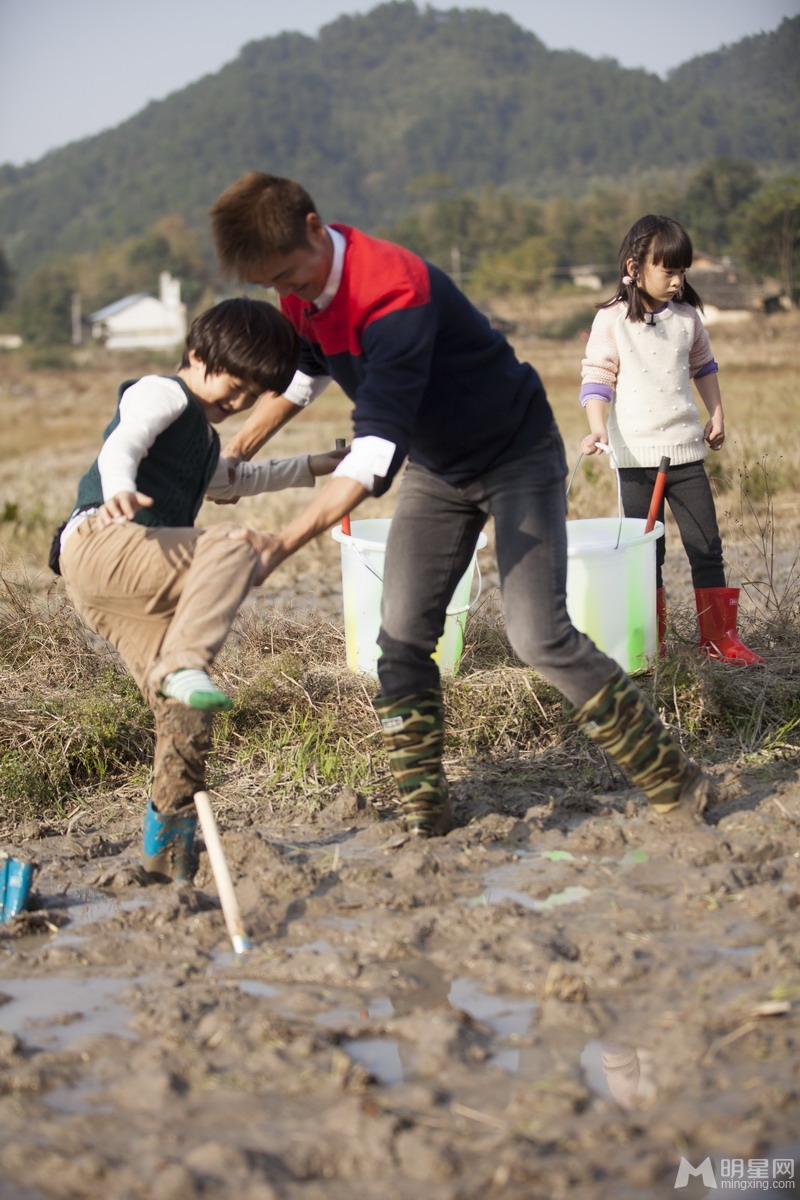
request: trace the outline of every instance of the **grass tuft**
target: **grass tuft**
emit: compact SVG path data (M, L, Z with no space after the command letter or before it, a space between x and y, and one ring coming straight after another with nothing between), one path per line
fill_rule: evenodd
M310 816L347 786L379 803L393 794L372 705L378 684L347 671L341 629L325 616L275 609L244 613L219 659L215 674L236 699L235 709L217 717L208 783L260 811L292 811ZM43 607L29 589L5 583L0 600L0 739L0 794L8 827L25 818L62 822L75 807L132 789L146 795L154 744L152 715L114 652L87 631L63 596L52 596ZM514 790L520 812L537 796L546 798L556 788L585 796L625 785L607 758L566 719L560 693L511 654L496 601L488 599L469 616L460 674L443 679L448 716L445 764L455 780L483 781L483 790ZM747 637L756 648L773 647L765 668L749 669L712 661L697 655L695 613L677 607L672 613L667 657L637 681L689 753L708 763L733 761L769 770L796 756L800 742L800 702L796 682L800 668L798 627L784 620L776 643L773 620L751 619Z
M121 377L165 366L102 357L95 363L40 362L35 371L16 357L0 386L0 420L5 413L15 436L0 448L0 810L8 830L25 817L68 826L71 814L89 809L98 822L126 803L140 807L147 789L153 750L153 718L115 654L86 630L44 563L52 532L74 504L75 484L95 455ZM745 330L714 327L712 339L721 364L728 436L725 450L705 460L715 493L729 578L743 589L739 625L744 640L767 659L765 667L751 670L706 660L697 654L697 621L680 541L668 515L669 632L666 658L637 680L689 753L708 763L784 773L797 757L800 722L800 582L796 483L800 454L784 433L795 418L798 315L753 320ZM325 534L287 561L243 613L214 670L237 707L216 719L208 782L240 809L313 813L346 785L380 802L394 794L371 705L378 686L347 671L340 608L339 548ZM493 589L469 615L460 674L443 681L448 712L446 763L458 803L522 812L534 802L592 806L592 793L626 786L609 760L565 719L560 695L513 655ZM579 465L569 497L570 520L616 513L616 479L606 460L577 457L587 421L577 398L584 341L521 338L516 349L539 369L564 436L568 465ZM350 404L333 388L275 437L269 452L279 456L324 449L350 429ZM305 491L291 490L243 500L235 510L205 504L199 524L233 521L261 529L282 529L308 503ZM365 505L363 516L391 516L396 491ZM483 574L496 581L491 522ZM303 613L311 603L331 610Z

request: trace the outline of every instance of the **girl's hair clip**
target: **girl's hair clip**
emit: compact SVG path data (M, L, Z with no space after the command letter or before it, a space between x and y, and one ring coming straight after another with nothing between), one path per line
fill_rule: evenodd
M622 278L622 283L627 286L632 285L634 281L632 277L626 274Z

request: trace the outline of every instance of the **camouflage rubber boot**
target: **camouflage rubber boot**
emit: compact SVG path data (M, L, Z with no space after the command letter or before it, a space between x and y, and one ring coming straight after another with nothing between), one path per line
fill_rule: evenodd
M619 668L599 692L571 715L589 737L614 759L646 796L652 809L659 813L667 813L679 807L691 812L694 817L701 818L705 810L716 798L711 780L686 755L678 743L670 736L643 693Z
M379 719L392 774L398 787L406 829L413 837L426 838L447 833L452 826L446 780L441 765L444 736L444 719L441 692L437 689L429 689L419 694L400 697L378 697L373 704Z

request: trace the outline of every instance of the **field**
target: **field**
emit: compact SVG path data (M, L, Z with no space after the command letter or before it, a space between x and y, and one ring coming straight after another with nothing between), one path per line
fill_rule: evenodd
M653 818L611 762L566 721L559 696L510 654L498 605L491 533L481 560L485 590L469 621L461 671L444 682L450 722L446 758L459 826L447 837L418 846L402 834L370 704L377 685L345 669L339 548L327 534L287 563L251 598L218 662L218 677L237 699L234 711L218 720L209 784L253 951L233 956L205 854L194 886L148 886L137 863L152 744L149 713L113 654L84 630L45 564L51 533L71 507L77 480L94 455L120 380L171 364L93 356L37 365L12 353L0 357L0 796L0 849L38 862L32 907L0 932L0 1200L489 1200L660 1200L672 1195L680 1162L713 1161L718 1184L740 1178L774 1197L800 1178L798 1039L800 1035L800 772L799 451L795 442L799 318L788 313L712 330L727 414L728 444L711 464L731 586L742 586L741 632L767 663L752 671L700 659L687 563L668 519L669 652L640 682L680 741L718 780L724 799L709 827L687 830ZM576 470L569 516L610 516L616 505L612 472L577 456L584 418L576 400L582 342L515 336L517 347L542 373ZM331 391L273 440L275 456L328 448L349 432L348 402ZM202 509L200 524L231 520L266 530L284 525L309 494L301 491ZM358 514L390 516L393 493ZM715 1196L695 1176L680 1195Z

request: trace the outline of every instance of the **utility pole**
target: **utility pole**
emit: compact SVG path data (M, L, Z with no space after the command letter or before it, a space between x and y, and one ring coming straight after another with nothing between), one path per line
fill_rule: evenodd
M71 313L71 341L73 345L80 345L82 342L81 299L80 294L76 292L72 294L70 311Z
M459 243L453 243L451 246L451 274L456 285L461 291L462 287L461 253Z

